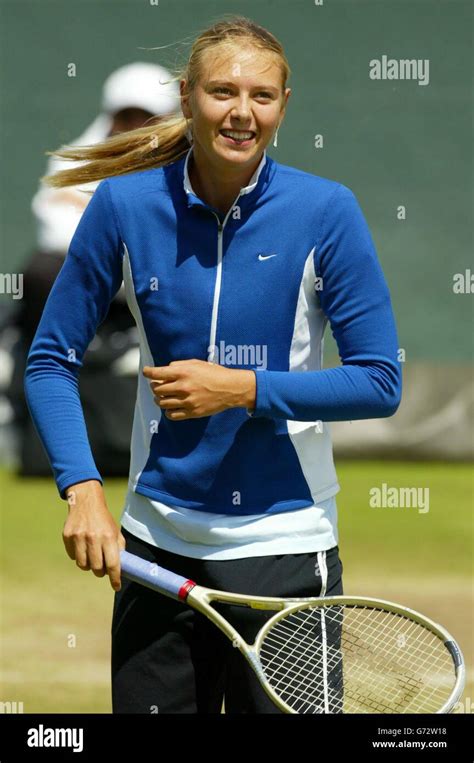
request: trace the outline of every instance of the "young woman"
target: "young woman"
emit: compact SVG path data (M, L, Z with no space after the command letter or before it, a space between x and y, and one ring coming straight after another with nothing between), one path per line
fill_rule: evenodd
M24 384L32 415L50 459L59 493L70 505L63 536L67 552L81 569L109 575L115 594L112 628L112 696L114 712L220 713L224 696L226 713L277 713L240 654L212 624L186 606L120 578L119 552L121 547L213 588L282 596L337 595L343 593L335 497L339 489L327 421L391 417L400 403L401 373L397 358L397 339L389 292L364 217L352 192L342 184L276 163L266 152L283 119L289 96L289 66L280 43L267 31L246 18L220 21L197 38L180 81L183 116L112 138L100 146L57 152L88 163L48 178L57 187L102 178L80 222L44 312L29 358ZM141 361L131 447L130 481L119 528L110 514L87 438L78 389L80 360L122 282L141 337ZM322 370L322 339L328 321L338 345L342 367ZM253 638L266 615L236 607L232 616L244 638Z

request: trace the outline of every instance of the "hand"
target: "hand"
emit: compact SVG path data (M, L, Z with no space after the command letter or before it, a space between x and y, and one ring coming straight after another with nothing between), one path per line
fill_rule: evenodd
M234 407L242 407L253 408L255 403L255 391L256 387L255 374L252 370L231 369L218 364L196 359L173 361L166 367L143 367L143 376L152 380L150 385L155 401L165 412L166 417L172 420L179 420L209 416Z
M125 548L126 541L107 507L102 486L98 480L89 480L69 487L66 492L68 500L69 513L63 529L63 540L67 552L70 558L76 561L77 566L84 571L92 570L95 576L102 577L108 573L112 588L118 592L121 587L120 564L120 551Z

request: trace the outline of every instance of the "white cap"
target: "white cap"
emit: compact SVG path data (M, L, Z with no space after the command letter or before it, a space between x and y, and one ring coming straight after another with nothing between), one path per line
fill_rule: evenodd
M181 114L179 87L176 81L169 82L172 76L168 70L156 64L136 62L119 68L110 74L103 85L101 111L81 135L72 141L68 141L67 145L93 145L108 138L113 122L113 115L119 110L132 107L141 108L156 116L163 116L176 113ZM71 240L83 212L83 190L94 190L99 181L95 181L68 189L71 195L75 193L78 199L77 207L68 202L60 202L61 190L41 186L35 195L31 205L38 223L38 242L43 251L67 251ZM63 160L58 157L49 157L46 174L52 173L79 165L83 162Z
M174 113L181 113L179 89L179 83L175 80L170 82L172 75L168 70L158 64L138 62L121 67L110 74L103 85L102 100L102 110L109 114L113 114L125 108L135 107L143 109L156 116L162 116Z

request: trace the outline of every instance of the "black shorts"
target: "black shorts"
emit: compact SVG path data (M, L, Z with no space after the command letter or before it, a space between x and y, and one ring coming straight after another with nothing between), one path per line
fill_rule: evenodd
M111 676L112 680L112 713L221 713L224 700L226 713L279 713L264 691L241 653L219 629L204 616L183 603L123 578L121 590L115 593L112 622ZM342 595L342 566L337 545L328 551L253 557L221 561L196 559L175 554L146 543L122 528L128 551L180 574L206 587L235 592L266 596L297 596ZM253 642L268 613L243 607L223 605L222 611L246 641Z

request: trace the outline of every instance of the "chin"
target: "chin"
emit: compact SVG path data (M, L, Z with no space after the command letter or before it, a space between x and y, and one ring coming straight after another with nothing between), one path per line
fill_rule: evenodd
M230 146L224 146L220 144L214 147L214 152L219 155L219 156L235 163L244 163L255 157L262 149L259 143L258 143L245 149L241 149Z

